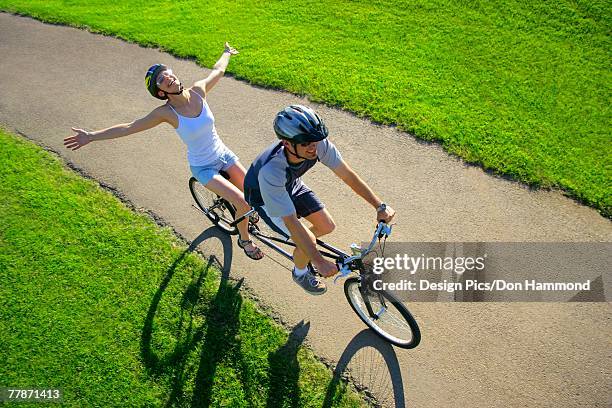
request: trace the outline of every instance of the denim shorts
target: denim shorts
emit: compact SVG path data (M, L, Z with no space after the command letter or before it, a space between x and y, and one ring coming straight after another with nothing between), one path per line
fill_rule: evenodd
M211 181L213 177L221 171L225 171L238 162L239 159L231 150L227 149L211 164L202 166L189 166L193 175L202 185L206 185Z

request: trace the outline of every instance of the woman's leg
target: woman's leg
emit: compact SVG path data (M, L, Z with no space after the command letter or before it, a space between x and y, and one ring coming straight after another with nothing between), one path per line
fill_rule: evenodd
M244 180L246 173L245 169L240 162L237 161L231 165L231 166L224 170L230 177L231 184L232 183L242 191L244 191Z
M229 181L238 188L242 192L244 192L244 181L246 173L245 169L239 161L232 162L228 167L222 170L229 176ZM245 204L249 206L249 210L251 210L250 206L245 199ZM239 217L245 214L243 213L238 214Z
M219 174L217 174L204 186L207 188L228 201L236 207L237 213L238 216L243 215L251 209L244 199L243 193L238 188L238 187L231 183ZM240 239L244 241L250 240L248 229L248 217L236 225L239 231ZM249 243L244 248L247 252L252 253L258 248L254 243Z

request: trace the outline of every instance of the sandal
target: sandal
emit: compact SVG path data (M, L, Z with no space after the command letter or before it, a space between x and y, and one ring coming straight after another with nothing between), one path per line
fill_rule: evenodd
M259 260L263 258L264 257L264 253L262 252L260 248L254 245L252 240L243 240L239 238L238 237L237 243L240 248L244 251L245 255L251 259L255 260ZM245 247L250 244L252 245L254 249L248 250Z

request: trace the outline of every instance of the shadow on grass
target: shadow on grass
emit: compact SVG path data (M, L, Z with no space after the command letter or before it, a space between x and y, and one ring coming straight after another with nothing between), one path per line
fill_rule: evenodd
M247 406L257 406L263 389L252 378L254 374L242 349L242 341L240 335L240 314L242 299L239 290L243 281L241 279L236 285L222 284L207 315L207 328L202 347L201 359L195 381L195 386L191 407L208 407L212 404L217 405L218 401L213 401L216 370L219 364L231 365L234 369ZM293 328L286 343L267 355L269 367L267 375L268 395L266 406L270 408L283 407L300 407L300 393L298 383L300 368L297 356L298 350L309 330L310 324L302 321Z
M200 234L178 258L169 267L157 291L153 297L147 314L141 336L141 354L142 360L149 374L155 377L169 375L172 379L172 389L167 405L174 403L182 394L185 377L185 366L188 355L204 337L204 327L194 327L194 314L201 314L199 299L203 283L211 268L216 268L221 271L221 286L225 284L229 276L232 260L232 245L230 237L220 231L215 227L211 227ZM205 240L218 239L223 247L222 261L215 255L210 255L204 268L193 275L190 283L184 292L181 301L181 312L175 333L178 340L173 350L161 357L154 350L152 344L154 321L157 312L164 292L169 285L178 267L188 253L194 252Z
M241 397L247 405L258 405L266 395L264 387L269 387L267 394L267 407L290 406L299 406L300 394L298 383L300 371L297 353L310 328L309 323L300 322L291 332L286 343L268 354L268 365L267 378L251 378L257 375L244 354L240 332L240 314L243 300L240 291L243 279L234 284L228 280L232 259L232 243L230 237L213 227L202 232L191 244L169 267L157 291L152 298L141 336L141 356L148 373L155 378L168 380L170 391L165 403L165 407L180 406L205 407L216 404L214 393L218 386L215 382L219 380L218 369L221 365L232 368L242 393ZM159 308L164 293L171 283L177 269L188 253L196 250L201 245L215 254L208 257L208 262L201 270L194 272L182 295L177 325L173 337L177 340L172 348L165 352L156 349L154 338L156 315L159 319ZM203 286L209 272L216 273L211 267L221 270L221 281L216 293L206 296ZM196 362L193 357L194 350L201 350ZM217 244L214 240L221 241L221 250Z
M328 408L334 406L334 397L337 393L338 387L347 387L343 381L350 380L359 390L365 394L367 400L375 406L389 406L399 408L405 408L405 399L403 382L399 362L392 346L383 340L370 330L366 329L356 335L349 343L343 352L334 371L332 379L328 386L323 407Z
M212 301L206 316L205 331L199 365L195 380L195 384L191 407L210 407L213 395L213 388L217 367L222 362L227 362L235 367L247 401L251 401L252 391L244 368L245 364L241 351L241 341L239 333L239 317L242 304L242 298L239 291L244 279L241 279L234 287L223 279L215 297Z
M300 390L298 384L300 369L299 363L297 357L298 350L306 337L310 328L310 323L305 323L302 319L292 330L286 343L268 356L269 366L268 378L270 386L266 407L270 408L274 408L282 406L296 407L300 406Z

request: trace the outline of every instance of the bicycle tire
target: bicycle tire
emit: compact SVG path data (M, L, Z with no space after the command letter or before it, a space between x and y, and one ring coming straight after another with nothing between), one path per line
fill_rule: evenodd
M345 295L353 310L366 325L378 335L390 343L402 348L409 349L415 348L420 343L421 337L420 330L418 324L412 315L403 303L390 293L385 291L371 291L370 302L374 310L377 310L376 303L380 304L379 296L384 297L387 310L377 319L372 318L368 313L362 293L360 289L361 281L359 277L351 277L345 281L344 288ZM395 326L396 330L392 332L389 326Z
M192 176L189 181L189 188L194 200L200 209L212 223L220 229L229 234L234 235L238 234L238 230L236 226L231 225L234 219L235 213L235 208L231 204L208 189Z

